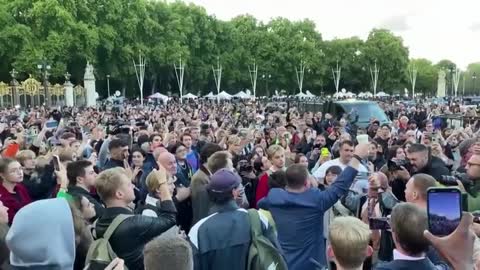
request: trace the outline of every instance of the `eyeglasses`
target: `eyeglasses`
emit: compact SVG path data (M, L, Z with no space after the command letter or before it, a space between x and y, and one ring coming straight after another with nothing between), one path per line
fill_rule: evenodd
M480 164L476 163L467 162L467 165L472 166L480 166Z

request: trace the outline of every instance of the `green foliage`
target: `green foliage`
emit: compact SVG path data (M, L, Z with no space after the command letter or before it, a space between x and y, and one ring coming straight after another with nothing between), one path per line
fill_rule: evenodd
M184 85L187 92L193 93L215 91L215 84L212 69L218 59L223 67L222 88L232 93L251 87L249 69L255 61L258 67L257 95L267 95L282 89L291 94L299 92L295 72L303 62L305 66L304 89L318 94L334 92L332 69L338 62L342 69L340 87L355 92L371 90L370 69L376 62L380 70L378 89L389 92L409 87L408 72L408 50L401 39L387 30L379 29L372 30L366 42L356 37L324 41L315 24L311 20L293 21L283 18L276 18L264 23L249 15L240 16L228 21L223 21L207 14L204 8L181 2L138 0L0 0L0 81L10 81L8 71L15 67L21 80L31 75L38 77L37 65L44 59L52 66L50 81L63 83L63 74L70 71L73 83L82 83L86 61L93 63L97 79L97 87L101 96L106 96L106 75L110 75L111 91L124 90L128 96L139 96L133 63L141 52L147 60L144 94L156 91L178 93L178 88L173 65L181 59L186 64ZM426 59L411 60L418 69L417 91L431 91L435 84L437 69L456 66L447 59L434 66ZM475 71L480 75L480 65L476 64L469 69L470 74ZM467 88L472 84L471 75L466 80Z
M467 68L467 70L463 75L465 78L465 93L469 95L479 95L480 91L480 62L470 64Z
M416 86L416 93L422 93L434 95L437 89L438 75L439 68L431 63L433 62L426 59L421 58L419 59L411 59L409 64L408 71L412 72L413 68L417 70ZM411 90L411 84L407 88Z

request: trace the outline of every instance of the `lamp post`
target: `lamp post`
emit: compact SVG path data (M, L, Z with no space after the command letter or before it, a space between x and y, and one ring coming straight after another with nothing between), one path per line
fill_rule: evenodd
M377 66L377 61L375 60L373 71L371 67L370 69L370 73L373 86L374 95L376 98L377 90L378 78L379 72L379 68Z
M476 81L477 76L475 71L472 76L473 84L473 93L471 94L475 94L475 93L476 88L475 90L476 83L475 85Z
M47 107L51 106L50 105L50 101L48 97L48 81L49 71L51 68L52 67L48 64L47 63L45 59L43 61L37 65L38 70L39 70L42 75L43 82L44 86L44 102ZM40 93L38 96L39 105L41 105L40 97Z
M110 97L110 85L109 81L110 79L110 75L108 74L106 75L107 81L107 91L108 95L107 98Z
M12 90L13 102L12 106L17 105L21 104L20 103L18 94L16 90L16 83L17 85L16 77L18 73L14 68L10 71L10 74L12 78L11 84L12 86Z
M266 75L264 74L263 73L262 78L266 80L266 94L268 98L269 95L268 85L270 78L271 80L271 74Z

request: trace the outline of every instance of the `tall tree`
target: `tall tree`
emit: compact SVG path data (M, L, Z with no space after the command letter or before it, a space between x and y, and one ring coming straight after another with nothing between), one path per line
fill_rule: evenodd
M382 29L373 29L370 33L364 47L362 54L365 62L367 73L371 67L373 70L374 63L376 62L379 69L378 84L377 89L389 92L400 89L405 85L407 81L406 72L409 61L408 57L409 53L407 48L404 46L402 38L394 35L393 33L388 30ZM370 77L369 73L366 75Z

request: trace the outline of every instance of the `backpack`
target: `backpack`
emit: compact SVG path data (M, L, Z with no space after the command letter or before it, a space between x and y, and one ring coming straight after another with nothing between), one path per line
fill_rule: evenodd
M251 243L249 249L247 270L287 270L288 268L284 259L277 248L271 242L262 232L263 231L259 214L255 209L249 209L248 212L250 222L251 232Z
M132 215L127 215L121 214L114 218L112 222L108 227L102 238L99 238L93 242L89 248L87 253L85 265L89 265L87 269L93 270L94 269L104 269L113 259L117 258L117 256L110 245L109 240L112 235L121 223Z

